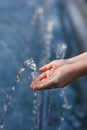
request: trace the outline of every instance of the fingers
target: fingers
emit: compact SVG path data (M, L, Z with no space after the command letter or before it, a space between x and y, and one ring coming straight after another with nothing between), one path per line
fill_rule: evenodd
M48 78L47 77L46 73L42 73L44 74L41 74L38 78L39 81L43 80L44 78Z
M51 69L52 67L52 63L50 63L44 66L39 69L41 72L44 72Z
M45 78L44 80L39 83L40 84L32 85L30 87L31 89L36 90L46 89L50 89L54 87L55 85L55 83L51 80L47 81Z
M56 83L52 82L55 80L52 81L55 71L53 70L48 71L50 70L47 70L47 71L40 75L37 80L39 82L37 83L36 84L34 80L30 86L31 89L39 90L42 89L49 89Z
M42 73L38 78L39 82L40 81L46 78L48 79L52 78L52 74L53 75L55 71L53 70L47 70L47 71Z
M33 83L30 85L30 87L31 89L36 90L47 89L51 89L55 87L57 83L55 79L55 78L52 77L52 75L47 77L47 74L45 73L41 75L40 75L38 79L38 83L31 82Z

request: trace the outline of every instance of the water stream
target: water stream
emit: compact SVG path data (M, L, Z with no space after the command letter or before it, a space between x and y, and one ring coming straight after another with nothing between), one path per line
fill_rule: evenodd
M36 64L35 64L33 59L31 58L32 59L25 60L21 68L20 68L16 77L16 79L12 87L10 92L8 92L10 93L6 95L6 99L3 105L1 118L0 120L3 119L4 115L6 114L7 110L11 103L11 100L12 96L16 90L17 86L17 85L20 81L22 74L25 70L28 67L33 70L31 73L32 78L34 81L36 86L37 83L38 85L38 81L36 80L38 76L38 74ZM48 108L48 106L50 111L50 99L52 95L51 94L48 101L46 101L45 97L48 96L49 92L48 90L47 92L41 91L43 92L39 92L39 96L40 94L43 98L43 107L42 111L43 110L42 112L41 109L39 111L40 113L44 113L44 116L41 122L39 123L42 124L40 123L45 121L43 119L45 119L47 118ZM59 59L63 59L65 56L67 48L67 45L63 43L64 44L60 43L62 44L58 44L56 55L56 58ZM34 108L33 112L34 120L35 130L38 130L37 117L37 111L38 107L36 106L38 106L37 93L38 92L34 91ZM71 108L68 103L67 99L65 95L65 91L63 88L60 92L60 96L62 97L64 101L63 108L68 109L70 109ZM3 130L5 129L4 124L1 120L0 125L0 129ZM64 119L64 111L62 117L60 117L61 121L61 123ZM49 59L47 55L44 59L45 59L46 62ZM44 126L46 127L45 123ZM58 129L60 130L60 128ZM43 126L42 127L43 129Z
M11 104L11 100L12 96L16 90L17 86L17 85L20 81L22 73L24 72L27 67L28 67L33 70L31 73L31 75L33 79L35 82L36 85L38 82L36 79L38 75L36 74L38 74L37 71L36 64L35 64L33 59L31 58L32 59L25 60L21 68L20 68L16 77L16 79L12 87L10 92L6 95L6 99L5 99L1 113L3 115L0 115L1 119L0 117L0 130L5 130L4 123L1 121L5 115L10 104ZM34 116L35 128L35 130L37 130L37 94L35 90L34 93L34 113L33 111Z
M37 83L36 77L38 76L38 68L51 61L55 59L67 58L74 56L78 53L78 49L73 29L67 13L65 9L63 4L63 0L15 0L0 0L0 53L1 51L0 60L0 130L54 130L52 129L59 130L80 130L85 129L84 122L83 118L85 117L84 109L82 104L82 95L83 90L80 86L79 89L75 89L79 87L76 83L74 88L71 84L68 88L60 89L41 91L33 91L29 89L29 85L32 79ZM80 95L81 99L80 99L78 95ZM16 81L15 79L16 76Z

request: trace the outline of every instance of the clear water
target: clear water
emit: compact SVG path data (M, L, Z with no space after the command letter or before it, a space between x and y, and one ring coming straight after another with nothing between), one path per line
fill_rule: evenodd
M86 106L84 103L84 99L83 97L84 93L83 86L79 86L78 83L73 84L68 86L66 90L62 91L63 98L60 97L60 88L53 91L40 91L33 93L33 91L29 89L29 85L32 79L30 75L32 71L28 68L24 70L22 69L17 77L17 87L15 88L13 84L15 80L18 70L22 64L27 59L33 58L37 66L37 70L41 66L49 62L54 59L57 51L58 43L66 43L68 46L65 58L68 58L78 54L78 48L76 42L75 36L69 19L65 9L62 4L62 0L50 0L46 1L38 0L0 0L0 58L0 114L2 117L2 110L5 99L7 99L8 109L4 106L4 111L5 109L7 114L3 115L3 120L6 130L35 130L33 129L41 130L54 130L52 129L58 130L59 128L62 130L82 130L87 129L86 122L85 123L86 117ZM64 106L64 102L73 107L68 110ZM10 91L16 91L11 97L9 97ZM20 81L19 80L20 75L23 71ZM1 129L3 129L3 124L1 124ZM11 98L10 105L9 102L10 98ZM62 117L64 118L62 123ZM64 98L64 94L65 96L67 98Z
M25 60L21 68L20 68L16 77L16 79L10 91L6 96L6 98L3 105L1 113L2 113L0 117L1 117L0 120L0 128L1 130L5 130L4 121L3 123L3 118L5 115L7 111L9 106L10 106L11 102L12 95L13 95L16 90L17 86L17 85L20 81L22 75L26 68L28 67L34 71L31 72L31 76L34 81L35 81L35 86L38 82L36 79L38 75L36 65L34 62L35 61L31 58L32 59ZM34 128L37 130L37 93L38 92L34 91L34 99L33 103L34 101L33 115L34 121L33 119L34 124Z
M63 110L62 114L60 118L60 125L58 129L58 130L62 130L61 126L63 123L65 119L65 113L67 108L68 110L72 108L72 104L71 106L68 102L68 100L66 96L66 90L69 88L65 87L67 88L62 88L59 93L60 97L63 99L63 103L62 106ZM64 58L66 54L67 48L68 48L67 44L63 43L60 44L59 43L57 49L56 54L56 58L59 59L64 59Z
M31 76L35 83L35 86L38 82L37 79L36 79L38 75L36 74L38 74L37 71L36 64L35 64L33 59L31 58L32 59L25 60L21 68L20 68L16 77L16 79L10 91L6 96L6 98L3 104L2 111L1 112L2 114L0 120L0 128L1 130L5 130L5 128L4 123L2 119L3 119L3 115L4 117L6 113L8 108L11 103L11 100L12 96L16 90L17 85L20 81L22 74L25 70L27 67L28 67L34 71L31 72ZM38 92L34 91L34 108L33 113L35 129L37 129L37 93Z

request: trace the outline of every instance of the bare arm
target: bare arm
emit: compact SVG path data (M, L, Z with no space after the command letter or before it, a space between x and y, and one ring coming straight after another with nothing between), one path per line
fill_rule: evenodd
M69 59L68 58L68 62L72 62L71 63L79 61L86 60L87 58L87 52L83 53L79 55Z
M76 62L73 64L71 65L74 67L75 71L76 74L77 72L77 77L78 77L82 76L87 75L87 59L85 60L81 60L83 61Z
M31 83L30 88L37 90L44 89L49 89L57 87L64 87L79 77L85 75L87 75L87 53L83 53L85 54L82 54L76 57L72 58L68 60L56 60L40 68L40 70L42 73L38 78L38 84L34 84L34 82ZM72 62L72 63L68 61L71 60Z

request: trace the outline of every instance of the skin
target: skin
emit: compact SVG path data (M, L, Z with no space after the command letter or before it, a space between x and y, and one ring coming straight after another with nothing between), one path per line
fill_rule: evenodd
M40 70L42 73L37 79L38 83L34 83L36 82L34 81L33 80L30 86L31 89L36 90L46 89L50 89L58 87L64 87L72 82L79 77L85 75L87 75L87 52L84 53L70 59L62 60L64 59L60 60L55 60L44 66L40 68Z

